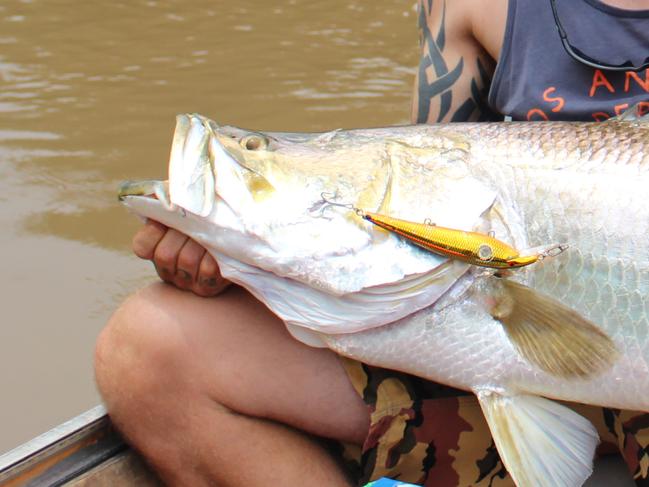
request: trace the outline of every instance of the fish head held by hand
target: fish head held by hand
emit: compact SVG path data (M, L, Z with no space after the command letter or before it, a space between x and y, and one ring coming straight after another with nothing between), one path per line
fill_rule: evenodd
M468 177L462 158L465 148L457 136L426 139L426 149L419 134L392 138L393 129L351 130L315 134L255 132L218 124L199 115L178 115L171 151L168 182L124 183L119 198L138 215L154 219L187 234L210 250L228 276L259 296L284 320L309 327L316 318L320 327L323 316L296 316L285 309L310 305L277 298L288 286L303 294L318 293L314 301L344 296L349 300L372 294L363 316L325 306L329 321L338 330L362 329L402 317L435 301L469 266L424 251L360 218L354 211L325 203L324 193L353 206L421 221L428 218L468 230L476 228L494 201L494 192ZM274 278L273 286L263 285L262 280ZM259 294L274 288L273 297Z
M474 225L479 215L492 200L492 193L480 195L479 207L469 218L461 214L461 204L449 212L447 175L454 171L457 180L467 175L447 157L443 148L430 150L429 159L439 159L426 165L426 173L415 186L407 167L415 158L421 165L420 156L411 153L418 150L384 136L354 131L336 131L319 134L271 133L252 132L233 127L221 127L206 119L201 120L213 135L209 142L215 177L215 193L236 215L246 232L267 243L274 251L294 255L299 259L336 257L359 253L386 239L387 234L369 225L353 212L344 211L356 207L393 214L401 212L409 217L422 220L432 214L444 215L456 224ZM415 209L407 190L418 188L422 180L431 179L430 192L438 197L420 203L421 209ZM325 194L344 204L332 206ZM178 194L187 190L187 184L178 184ZM175 197L173 183L170 190L172 201ZM176 164L172 158L170 176ZM179 169L187 175L184 165Z

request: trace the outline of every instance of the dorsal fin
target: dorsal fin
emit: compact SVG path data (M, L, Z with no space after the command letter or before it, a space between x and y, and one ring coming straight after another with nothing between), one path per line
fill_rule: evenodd
M608 119L608 121L630 121L645 122L649 122L649 102L643 101L645 102L638 102L632 106L627 109L619 115Z

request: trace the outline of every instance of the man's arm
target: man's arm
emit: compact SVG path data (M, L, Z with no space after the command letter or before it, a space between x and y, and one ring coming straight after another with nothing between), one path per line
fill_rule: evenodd
M492 36L500 42L504 31L504 20L506 16L506 1L485 2L478 0L419 0L418 11L418 24L421 55L415 83L412 110L412 122L418 123L481 121L499 119L487 106L487 97L495 66L493 58L476 38L474 24L483 25L485 12L478 12L480 8L490 7L489 13ZM490 46L492 51L499 51L499 46Z

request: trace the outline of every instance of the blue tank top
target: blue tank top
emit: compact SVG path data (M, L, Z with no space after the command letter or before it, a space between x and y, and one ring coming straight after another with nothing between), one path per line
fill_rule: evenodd
M649 69L639 72L617 72L594 69L575 60L565 52L557 31L549 0L509 0L508 13L505 34L500 56L489 93L489 104L494 110L515 120L577 120L600 121L619 114L638 103L639 114L649 113ZM641 65L649 55L649 10L631 11L608 6L598 0L556 0L559 17L571 44L592 58L614 65L630 60L637 66Z

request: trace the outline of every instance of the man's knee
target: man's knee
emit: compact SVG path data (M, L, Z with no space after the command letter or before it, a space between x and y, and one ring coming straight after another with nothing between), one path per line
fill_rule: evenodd
M268 419L303 429L318 435L361 440L367 427L367 410L362 400L353 389L338 359L329 351L306 347L289 336L282 323L257 301L241 289L234 288L215 299L206 300L161 284L149 287L130 298L115 314L99 338L96 356L96 372L99 389L114 419L123 418L125 423L145 410L166 423L187 414L192 404L209 404L211 408L220 405L241 415ZM330 409L342 406L339 411L332 414ZM144 428L140 420L135 427Z
M155 284L140 291L127 299L113 315L97 340L95 355L95 370L98 387L109 407L118 405L122 398L136 399L135 394L155 394L157 388L162 392L161 384L174 380L183 364L183 350L182 339L172 315L166 312L167 303L170 297L170 291L164 284Z
M195 338L187 337L182 315L177 314L177 308L185 305L194 298L189 294L164 284L155 284L144 289L128 298L113 315L97 340L95 355L95 369L97 385L115 425L146 458L164 472L166 478L173 479L181 472L183 463L193 461L187 457L192 451L187 443L195 432L191 420L199 415L207 402L211 413L221 413L223 418L232 416L229 410L213 399L207 397L200 383L195 380L196 372L195 358L188 342ZM176 484L189 484L178 480Z

